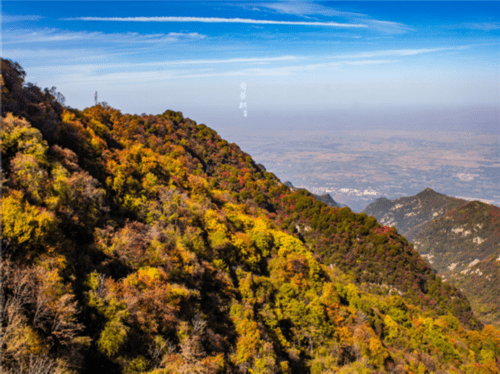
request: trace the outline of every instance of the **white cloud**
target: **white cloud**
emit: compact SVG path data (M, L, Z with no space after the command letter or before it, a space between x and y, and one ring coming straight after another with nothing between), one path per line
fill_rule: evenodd
M56 29L43 29L38 31L26 30L17 30L4 34L3 43L6 44L44 42L66 42L87 40L102 43L144 43L171 42L197 40L203 39L207 36L197 33L183 33L171 32L167 34L162 33L150 34L140 34L136 32L118 33L86 32L88 31L75 32Z
M363 60L359 61L355 61L343 62L344 64L351 65L372 65L376 64L395 63L400 61L398 60Z
M211 68L199 69L160 69L140 71L135 70L121 69L113 64L87 65L51 66L29 69L35 75L40 74L44 76L64 71L64 74L59 74L59 80L64 83L89 83L93 82L112 85L123 83L130 84L144 83L165 81L175 79L219 77L236 76L291 76L300 71L311 71L321 67L324 68L328 66L338 66L338 63L331 63L327 64L318 64L261 68L248 68L229 70L222 70ZM136 68L142 68L143 66L139 64Z
M129 63L117 62L112 62L104 63L112 56L104 53L96 55L94 51L83 49L73 49L70 54L67 50L50 50L43 49L34 51L20 50L9 50L4 54L12 58L25 58L42 57L61 61L64 57L69 55L70 59L63 60L67 63L79 61L89 61L90 58L95 61L99 61L99 64L76 64L54 65L52 62L48 65L43 65L29 68L33 72L59 72L63 70L66 72L72 71L77 72L85 72L89 74L105 69L105 70L133 68L135 70L154 68L158 71L159 69L174 66L199 65L241 64L260 64L276 62L286 62L299 60L303 57L289 56L250 58L205 59L162 61Z
M127 70L119 71L111 70L106 67L102 67L102 72L97 73L94 71L85 71L84 66L79 66L78 69L69 69L63 74L58 75L56 84L57 86L67 84L74 85L75 83L83 86L94 85L98 85L111 87L124 85L129 86L134 86L148 84L156 84L177 79L194 79L216 77L241 76L250 75L250 72L240 71L214 71L213 69L179 70L161 70L133 71ZM34 70L34 77L38 71Z
M279 57L274 57L252 58L231 58L227 59L207 60L183 60L163 62L157 62L153 64L158 65L174 65L178 64L182 65L187 64L210 64L233 63L254 63L269 62L286 61L295 60L299 58L295 56L281 56Z
M162 64L166 67L172 64L168 62L162 63L119 64L110 63L69 65L54 65L31 68L30 73L43 76L55 74L59 76L60 83L96 83L113 85L122 83L131 84L166 81L176 79L240 76L269 77L278 77L293 76L299 73L335 68L341 66L342 62L332 62L286 66L254 67L243 68L238 66L230 70L221 70L216 67L189 69L182 68L178 69L158 69ZM244 63L248 62L271 61L277 62L289 60L277 58L262 58L234 59L218 60L217 64L234 62L238 60ZM183 66L196 63L204 64L213 63L217 60L188 60L183 63L179 61L172 62ZM379 63L384 61L359 61L350 63L354 65L361 65ZM152 71L151 67L156 67ZM64 74L60 74L63 70Z
M157 82L181 78L198 78L236 76L292 76L294 72L312 70L320 66L324 67L330 64L323 64L279 67L275 66L264 68L244 67L248 64L258 65L265 63L279 63L300 60L302 57L288 56L249 58L241 58L186 60L129 63L111 62L105 58L101 60L93 58L100 63L73 64L70 62L81 61L86 61L83 56L90 56L96 51L87 51L83 49L78 51L78 56L75 61L75 53L62 50L57 51L59 56L62 58L64 54L71 56L61 64L41 65L29 68L30 76L37 77L57 76L60 82L57 84L76 83L80 84L99 83L113 85L122 83L133 84L149 82ZM40 51L33 51L32 57L41 55L46 58L55 57L51 53L56 51L44 50ZM230 70L220 68L221 64L234 65ZM8 51L9 56L20 57L13 51Z
M4 15L0 18L3 23L14 22L37 21L42 19L46 17L44 17L37 15Z
M387 50L366 52L335 56L338 58L369 58L373 57L396 56L409 56L427 53L443 51L452 50L463 50L475 46L477 45L467 45L463 46L448 47L432 48L410 49Z
M388 34L402 34L413 29L408 26L397 22L377 20L371 19L365 14L343 11L331 8L324 5L306 1L301 2L289 2L261 3L257 5L260 7L270 9L283 14L292 14L302 16L308 18L312 18L305 15L312 15L316 14L333 17L340 17L348 19L352 22L363 24L372 29ZM260 10L259 8L254 10Z
M461 173L456 174L456 175L460 180L465 181L473 181L476 175L477 174Z
M311 71L315 70L319 68L323 68L323 69L328 67L339 66L339 63L321 63L320 64L316 64L300 65L279 67L261 68L251 68L243 70L239 72L245 75L258 76L272 76L276 77L283 76L292 76L299 72Z
M296 76L297 74L321 70L323 72L329 69L334 69L344 65L370 65L399 62L395 60L367 60L343 62L334 61L315 63L280 66L275 64L267 67L249 67L245 64L282 63L297 61L305 57L287 56L252 58L234 58L211 60L187 60L146 62L138 63L128 63L112 62L105 59L93 58L100 63L71 64L72 61L89 61L81 57L92 54L80 49L77 60L74 59L75 54L70 52L71 60L64 64L54 65L54 64L32 67L28 70L33 77L58 76L61 83L83 83L98 82L111 85L123 83L130 84L165 81L175 79L180 79L238 76L269 77L277 77ZM221 68L220 64L228 64L234 66L230 69ZM59 50L62 55L68 51ZM41 52L35 51L33 57ZM196 68L192 65L201 65ZM53 51L45 51L49 53Z
M5 58L16 59L36 59L39 63L42 61L47 61L52 67L54 59L63 63L68 63L80 61L98 61L100 62L109 61L110 57L116 55L123 54L122 52L110 53L106 51L98 51L90 49L81 48L65 49L48 49L44 48L36 49L33 48L29 49L3 49L3 55Z
M363 20L372 29L388 34L400 34L408 32L413 30L412 28L404 24L396 22L389 21L371 20Z
M456 29L460 29L479 30L484 31L499 30L500 28L500 22L468 22L464 23L460 23L462 24L448 26L449 28Z
M308 2L279 2L275 3L261 3L257 6L274 10L280 13L300 15L313 14L320 14L326 16L338 16L342 17L355 16L366 16L363 14L355 13L343 11L336 10L325 6L320 4Z
M122 22L190 22L213 23L232 23L255 24L282 25L318 26L335 27L346 27L363 28L368 26L364 24L355 24L332 22L312 22L290 21L261 20L238 18L199 17L78 17L74 18L67 18L62 20L75 21L99 21Z

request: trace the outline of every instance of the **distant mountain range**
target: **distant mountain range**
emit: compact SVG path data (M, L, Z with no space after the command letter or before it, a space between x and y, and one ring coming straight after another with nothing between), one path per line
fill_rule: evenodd
M381 198L368 205L364 212L373 216L383 224L396 227L398 232L414 243L414 247L444 279L460 288L468 297L475 312L483 322L500 326L500 208L477 201L468 201L447 196L428 188L416 195L392 200Z
M313 194L312 195L318 200L325 203L330 206L339 208L341 207L345 207L348 205L341 204L337 202L332 198L330 194L326 193L321 195ZM292 189L292 191L305 190L307 190L303 188L300 188L294 187L292 183L289 181L287 181L283 183Z

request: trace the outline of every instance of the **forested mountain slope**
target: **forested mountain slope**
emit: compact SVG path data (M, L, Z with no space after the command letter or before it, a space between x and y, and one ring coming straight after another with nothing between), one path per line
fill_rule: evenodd
M347 208L331 208L305 191L293 191L260 167L235 144L229 144L209 128L169 110L160 115L141 116L125 114L101 104L81 111L64 107L54 98L55 90L45 92L24 82L24 70L12 61L2 59L2 368L5 373L30 372L36 368L55 373L147 373L314 373L437 372L490 373L500 371L500 332L491 326L483 326L472 313L467 299L455 288L441 281L400 234L364 214L355 214Z
M346 205L342 205L338 203L332 198L330 194L326 193L322 195L320 195L312 194L316 200L323 202L332 207L339 208ZM298 188L294 187L292 183L288 181L287 180L284 184L289 187L292 192L294 192L300 190L304 190L306 189L300 188Z
M436 192L429 188L428 188L414 196L407 196L392 200L385 198L379 198L365 208L363 212L374 217L380 222L388 226L394 226L408 241L413 242L416 234L421 230L423 226L433 219L457 207L465 205L467 201L460 199L450 197Z
M393 225L413 240L415 247L437 272L450 283L460 288L470 300L476 315L484 322L500 327L500 208L477 201L469 201L457 199L427 189L416 195L395 200L379 199L366 208L365 212L374 216L382 222Z

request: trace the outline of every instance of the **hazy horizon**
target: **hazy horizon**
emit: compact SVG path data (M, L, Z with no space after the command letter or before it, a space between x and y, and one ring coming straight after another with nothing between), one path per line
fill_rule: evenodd
M238 116L247 120L266 113L285 118L288 112L297 110L322 113L327 110L356 111L414 107L424 111L435 108L485 107L498 109L500 98L500 2L300 2L200 1L192 2L156 1L152 2L4 1L2 5L2 55L20 63L27 71L27 80L42 87L55 86L65 95L67 105L81 109L93 105L95 90L99 99L126 113L161 113L168 108L199 116L204 111L221 113L220 118ZM244 106L248 117L243 116Z

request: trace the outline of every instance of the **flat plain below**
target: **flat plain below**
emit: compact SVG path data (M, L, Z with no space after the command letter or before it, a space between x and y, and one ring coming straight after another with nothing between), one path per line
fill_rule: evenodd
M337 202L348 205L353 211L359 212L377 198L384 196L390 199L417 194L427 187L444 194L469 199L479 199L491 204L500 205L500 179L499 138L489 133L462 131L421 131L361 129L328 131L323 129L313 130L257 130L225 128L220 130L221 135L241 148L283 181L290 180L296 187L304 187L316 194L329 193Z

